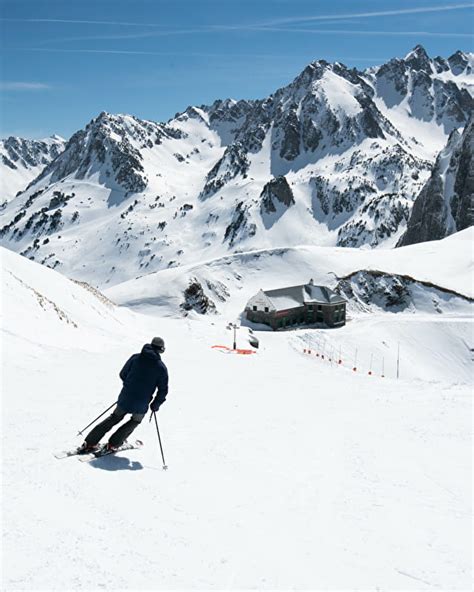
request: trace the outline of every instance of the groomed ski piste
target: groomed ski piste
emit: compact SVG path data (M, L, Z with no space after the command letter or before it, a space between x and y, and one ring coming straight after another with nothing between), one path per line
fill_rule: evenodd
M435 283L469 296L472 234L470 229L441 241L388 251L317 250L293 254L285 269L241 266L242 287L232 287L228 301L218 314L202 317L193 312L185 318L164 309L173 270L151 278L157 295L153 303L144 279L111 289L105 296L134 306L116 306L90 289L9 251L2 249L2 432L3 590L290 590L467 590L471 588L472 351L473 345L472 316L463 301L446 301L443 312L432 312L420 293L417 308L397 313L381 311L351 312L347 325L340 330L298 329L279 332L257 331L261 348L252 356L224 355L211 347L216 344L233 345L227 322L237 320L243 303L260 288L306 280L311 260L339 273L369 267L385 269ZM76 433L116 399L121 386L118 373L127 358L155 335L163 336L167 345L164 359L170 372L170 393L157 416L168 470L163 471L156 430L147 418L135 433L146 446L82 464L74 457L56 460L52 453L82 443ZM335 350L367 352L356 372L302 352L311 339L320 344L323 338ZM369 352L385 352L385 378L375 366L373 375L367 375ZM238 330L238 345L248 347L245 328ZM396 379L396 351L400 347L400 378ZM219 263L211 264L220 279Z

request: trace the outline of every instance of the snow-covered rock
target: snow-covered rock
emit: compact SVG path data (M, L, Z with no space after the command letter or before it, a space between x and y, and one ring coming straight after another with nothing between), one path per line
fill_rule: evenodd
M82 179L97 176L98 183L108 188L121 190L126 193L139 193L147 187L148 181L143 164L143 158L141 150L160 145L164 138L179 138L183 136L178 130L168 126L140 120L130 116L116 116L103 112L98 117L90 122L85 129L75 133L67 143L62 155L42 172L38 180L46 178L51 185L68 177Z
M0 208L15 197L17 193L25 189L29 183L39 175L45 167L63 151L65 143L64 139L58 136L54 136L40 140L33 140L11 136L5 139L0 140Z
M473 56L458 51L446 60L440 57L431 59L422 46L418 45L403 59L392 59L386 64L368 71L369 78L375 86L379 105L395 126L397 117L405 115L407 123L413 118L421 123L436 123L448 134L453 130L465 125L474 106L472 94L472 70ZM412 141L417 139L413 136Z
M417 280L407 275L393 274L369 269L353 272L347 276L338 280L334 290L348 301L348 311L356 311L373 312L377 310L387 311L395 313L403 311L433 313L442 313L455 311L459 314L472 314L474 299L452 290L447 289L429 282Z
M474 125L472 117L470 121L466 126L462 134L455 130L451 134L445 148L440 152L430 177L415 201L408 223L406 232L399 241L400 246L443 238L455 232L465 229L474 223L473 211L474 189Z

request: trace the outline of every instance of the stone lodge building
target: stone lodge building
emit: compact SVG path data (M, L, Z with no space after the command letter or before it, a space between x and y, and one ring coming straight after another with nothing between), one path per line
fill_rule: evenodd
M329 327L336 327L345 325L346 315L346 300L329 288L322 286L315 286L312 279L306 284L267 291L261 290L249 300L245 308L246 318L252 322L267 324L274 330L283 329L291 326L318 323L323 323Z

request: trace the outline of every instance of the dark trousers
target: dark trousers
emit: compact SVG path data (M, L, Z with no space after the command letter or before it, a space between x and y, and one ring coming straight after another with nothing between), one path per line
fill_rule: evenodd
M90 433L86 436L85 441L88 445L93 446L98 444L105 434L111 430L115 425L122 421L127 413L117 406L111 415L94 427ZM120 447L124 442L132 433L141 422L145 415L143 414L132 414L131 419L118 428L109 438L109 444L114 447Z

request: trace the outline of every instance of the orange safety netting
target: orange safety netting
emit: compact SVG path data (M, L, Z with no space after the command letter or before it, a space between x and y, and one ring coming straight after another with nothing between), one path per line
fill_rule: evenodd
M257 352L256 351L248 349L233 349L223 345L215 345L210 347L212 347L212 349L217 349L223 353L231 353L245 355L254 354Z

